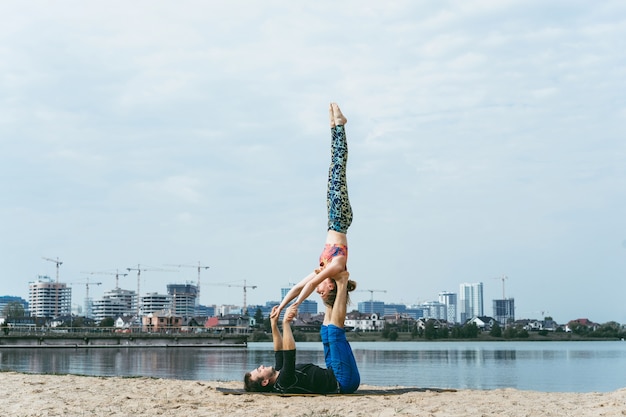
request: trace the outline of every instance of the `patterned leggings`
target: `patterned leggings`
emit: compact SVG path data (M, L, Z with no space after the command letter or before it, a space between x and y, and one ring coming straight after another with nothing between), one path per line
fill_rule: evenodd
M338 232L346 234L348 229L351 224L353 216L352 209L349 201L346 177L346 169L348 154L348 150L344 124L331 129L332 134L331 155L331 163L329 169L327 196L328 224L328 229Z

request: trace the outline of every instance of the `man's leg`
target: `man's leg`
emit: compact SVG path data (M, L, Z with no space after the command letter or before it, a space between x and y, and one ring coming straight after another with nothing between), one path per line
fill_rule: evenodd
M324 320L322 325L320 329L320 334L323 345L324 353L324 357L327 370L328 369L332 368L329 339L328 334L328 325L330 321L330 318L332 314L332 307L326 306L326 312L324 316Z
M328 326L328 338L330 354L330 365L341 388L341 393L351 393L357 390L360 383L360 377L357 365L351 348L345 336L344 324L346 316L347 304L347 283L349 275L347 271L335 277L337 288L337 296L332 310L330 322Z

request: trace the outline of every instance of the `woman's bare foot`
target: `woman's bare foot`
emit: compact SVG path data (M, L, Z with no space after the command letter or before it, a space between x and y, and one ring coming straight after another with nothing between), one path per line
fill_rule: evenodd
M331 128L335 127L336 126L341 126L346 124L347 120L340 110L338 105L335 103L331 103L330 106L330 117L331 123L330 121Z

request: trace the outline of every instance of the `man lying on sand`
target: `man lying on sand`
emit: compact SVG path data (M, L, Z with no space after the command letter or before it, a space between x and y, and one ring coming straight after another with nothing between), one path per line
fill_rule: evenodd
M244 381L245 391L273 392L282 393L316 393L320 394L339 393L353 393L358 389L360 382L360 376L352 350L346 338L344 326L346 315L348 290L347 286L349 273L345 271L335 277L337 288L337 295L332 308L327 306L323 325L321 331L326 365L326 369L313 364L296 364L296 347L290 323L297 315L297 305L293 305L287 309L283 322L283 334L281 335L278 325L278 314L271 314L271 323L276 363L274 367L261 366L245 374Z

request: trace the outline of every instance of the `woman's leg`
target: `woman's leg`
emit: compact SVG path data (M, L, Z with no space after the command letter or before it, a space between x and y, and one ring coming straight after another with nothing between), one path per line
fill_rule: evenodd
M347 121L336 104L331 102L330 114L332 139L331 146L331 163L329 169L327 196L328 224L328 229L345 234L352 222L353 215L348 195L346 176L346 168L348 156L348 150L345 129L345 124Z

